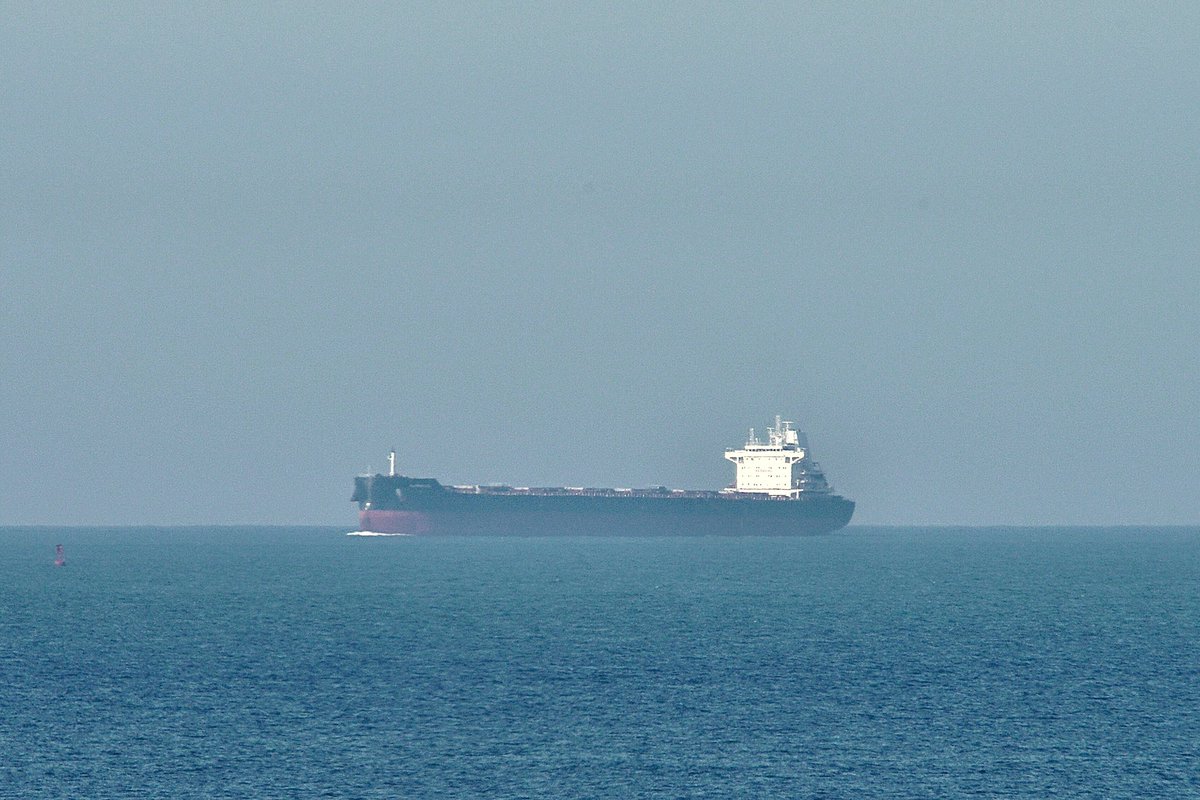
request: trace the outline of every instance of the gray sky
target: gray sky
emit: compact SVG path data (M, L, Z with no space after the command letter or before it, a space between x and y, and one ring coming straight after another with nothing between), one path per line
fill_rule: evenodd
M721 453L778 412L800 422L837 490L859 501L857 523L1195 523L1200 521L1200 313L1200 7L1193 4L659 4L391 5L120 5L5 4L0 55L0 523L354 523L350 478L397 448L404 471L458 482L719 488L733 477Z

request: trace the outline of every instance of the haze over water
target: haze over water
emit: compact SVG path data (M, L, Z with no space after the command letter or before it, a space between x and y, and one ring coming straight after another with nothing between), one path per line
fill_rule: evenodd
M0 58L0 524L337 524L346 518L347 478L399 451L401 471L454 483L721 488L731 475L720 453L779 412L806 430L835 487L858 502L858 522L878 524L1197 524L1195 453L1199 452L1200 219L1200 5L1184 3L387 4L340 9L289 4L70 5L6 3Z
M862 528L814 538L351 538L338 528L0 529L0 797L686 797L1027 797L1188 798L1200 792L1195 765L1200 758L1200 528ZM66 544L67 567L51 567L56 541Z

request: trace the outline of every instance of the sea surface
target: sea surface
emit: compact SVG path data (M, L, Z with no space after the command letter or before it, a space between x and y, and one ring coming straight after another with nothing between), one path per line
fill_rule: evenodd
M890 798L921 797L1194 798L1200 796L1200 528L850 528L834 535L805 538L358 538L334 528L0 528L0 797L9 798L476 798ZM52 566L57 543L64 544L67 565Z

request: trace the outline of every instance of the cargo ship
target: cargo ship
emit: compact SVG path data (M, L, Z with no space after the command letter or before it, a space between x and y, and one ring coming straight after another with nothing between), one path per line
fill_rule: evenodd
M357 475L352 501L358 503L360 533L431 535L769 535L781 536L829 533L848 525L855 507L854 502L835 493L811 455L805 434L778 416L761 441L752 428L744 447L726 449L724 457L735 465L735 482L721 490L689 490L664 488L517 487L504 485L445 485L433 478L397 475L395 450L389 454L389 474Z

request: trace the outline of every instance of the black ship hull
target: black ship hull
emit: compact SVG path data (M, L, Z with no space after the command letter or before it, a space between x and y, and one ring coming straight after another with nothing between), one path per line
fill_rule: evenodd
M785 536L825 534L844 527L851 519L855 503L837 495L823 494L786 499L713 492L546 489L542 490L478 487L463 489L443 486L433 480L377 475L357 478L354 499L360 506L360 529L367 532L427 535L672 535L758 535Z

